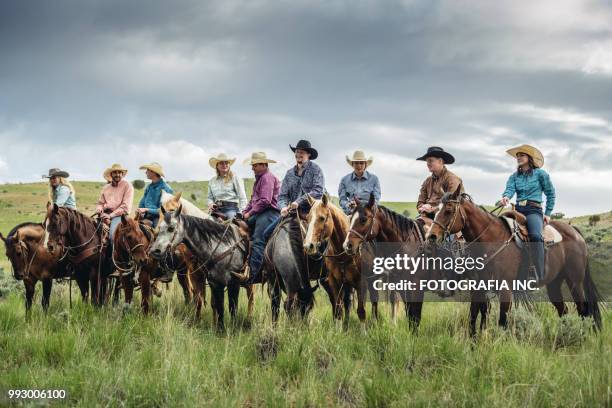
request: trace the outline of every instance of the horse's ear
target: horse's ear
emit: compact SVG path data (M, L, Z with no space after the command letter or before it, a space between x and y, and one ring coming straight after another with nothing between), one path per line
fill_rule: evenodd
M453 193L452 195L452 199L456 200L460 195L463 188L462 183L463 182L460 182L456 189Z
M59 212L59 207L58 205L54 203L53 206L53 213L56 214Z
M166 214L166 210L164 206L162 205L160 209L162 214L164 215Z
M122 225L125 225L123 226L127 225L127 221L126 216L127 215L123 214L121 216L121 221Z
M175 212L176 216L180 216L182 211L182 205L183 204L179 205Z
M182 192L178 192L175 196L175 198L174 198L176 202L179 202L182 196Z
M314 205L315 199L309 194L307 194L307 199L310 206Z
M6 243L6 239L2 234L0 231L0 239L4 242Z
M376 205L376 201L375 197L373 193L370 193L369 201L368 202L367 206L368 208L372 208Z
M329 199L327 194L324 194L322 197L322 202L325 207L327 207L328 203L329 203Z

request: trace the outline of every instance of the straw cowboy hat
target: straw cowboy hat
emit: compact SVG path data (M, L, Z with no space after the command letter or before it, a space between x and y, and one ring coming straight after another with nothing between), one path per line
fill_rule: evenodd
M515 158L518 153L523 153L529 155L533 160L535 166L539 168L543 167L544 163L544 158L541 152L536 148L530 145L524 144L523 145L506 150L508 154Z
M245 160L243 164L251 165L263 163L276 163L276 161L268 158L267 157L265 152L256 152L252 153L251 157Z
M220 162L229 162L229 166L233 165L236 160L235 158L229 158L225 153L221 153L216 156L211 157L209 160L209 165L214 169L216 169L217 164Z
M61 170L57 168L52 168L48 170L48 175L44 175L41 177L46 178L59 177L63 178L67 178L69 177L69 173L65 171Z
M318 157L318 153L317 150L312 147L310 142L306 140L299 140L296 146L294 147L290 145L289 144L290 149L294 152L298 149L306 151L310 154L310 160L314 160Z
M115 163L111 167L106 169L103 174L103 176L108 182L112 181L112 177L110 176L113 171L119 171L123 172L124 177L127 173L129 171L119 164Z
M446 152L440 147L434 146L428 148L426 154L416 159L424 161L429 157L434 157L441 158L445 164L450 164L454 163L455 159L450 153Z
M351 167L353 162L366 162L366 167L368 167L372 164L373 160L373 157L366 158L366 156L364 152L360 150L356 150L353 154L352 157L346 156L346 161Z
M153 162L149 164L145 164L139 167L140 170L150 170L155 173L159 175L160 177L164 177L164 173L162 167L159 163L155 162Z

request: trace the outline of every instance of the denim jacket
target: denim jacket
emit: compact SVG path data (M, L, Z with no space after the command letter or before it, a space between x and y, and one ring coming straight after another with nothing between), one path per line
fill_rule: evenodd
M154 215L159 214L159 210L161 206L160 199L161 201L161 191L163 190L170 194L174 193L171 187L161 178L158 182L154 183L150 183L145 189L144 195L140 201L138 208L147 208L149 214Z

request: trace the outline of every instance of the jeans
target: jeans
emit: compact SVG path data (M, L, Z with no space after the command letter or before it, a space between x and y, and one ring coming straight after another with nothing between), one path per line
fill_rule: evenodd
M251 274L254 277L259 276L262 263L265 246L270 235L266 236L265 233L270 225L276 225L280 216L277 210L271 208L252 216L247 221L248 225L252 232L252 249L249 263Z
M111 218L110 227L110 238L111 246L114 238L114 233L118 226L121 221L121 218L122 217L119 216Z
M532 253L533 261L534 261L538 277L541 280L544 276L544 269L545 257L544 242L542 234L544 223L542 209L537 207L529 206L520 206L516 205L515 210L526 216L527 222L527 226L529 239L531 242L529 246Z
M218 207L217 211L223 214L228 220L234 218L238 211L238 207Z
M152 222L152 227L155 228L156 228L157 225L159 220L159 214L152 214L148 212L146 212L143 218Z

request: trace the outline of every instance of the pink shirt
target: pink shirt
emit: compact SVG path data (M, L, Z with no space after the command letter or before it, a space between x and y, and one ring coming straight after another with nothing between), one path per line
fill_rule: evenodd
M123 179L115 186L111 183L109 183L103 187L101 194L96 207L99 212L108 209L112 210L110 217L120 216L124 214L128 215L131 211L134 193L133 185L124 179Z

